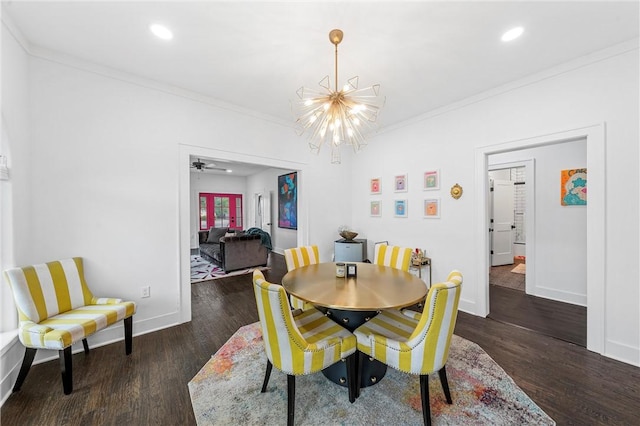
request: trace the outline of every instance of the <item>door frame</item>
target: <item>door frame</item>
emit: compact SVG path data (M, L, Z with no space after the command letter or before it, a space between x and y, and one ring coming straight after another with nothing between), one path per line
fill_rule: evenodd
M488 170L488 155L539 146L555 144L585 138L587 145L587 167L589 171L589 199L587 207L587 349L602 354L604 353L605 329L606 245L606 220L605 154L606 130L605 123L549 134L476 148L475 152L476 174L475 178L476 202L478 206L478 214L476 218L476 241L477 265L476 274L478 278L476 290L476 312L485 318L489 312L489 242L487 225L489 214L487 169Z
M525 247L525 257L527 260L527 266L525 272L525 294L533 294L532 288L536 282L535 255L535 185L535 159L522 159L524 160L504 163L495 163L488 166L487 171L506 169L510 168L525 167L525 182L526 186L525 207L526 220L525 225L526 240ZM491 307L487 304L489 311Z
M190 157L216 158L222 160L263 165L275 168L287 169L298 172L298 215L297 246L304 246L309 239L308 218L308 206L304 173L307 168L307 163L296 162L219 150L183 144L178 144L178 171L179 175L178 186L178 217L179 227L177 232L178 244L178 255L180 262L178 282L180 298L178 309L181 323L190 322L192 317L191 299L190 262L191 212Z

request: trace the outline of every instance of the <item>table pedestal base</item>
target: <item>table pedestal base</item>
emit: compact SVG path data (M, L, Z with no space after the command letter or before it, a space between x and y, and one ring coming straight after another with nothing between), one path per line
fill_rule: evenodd
M359 364L359 368L361 371L361 379L360 388L362 388L374 385L380 381L384 376L387 369L386 365L365 355L360 357L359 361L363 361ZM321 371L327 379L341 386L347 387L347 379L346 362L339 362ZM355 355L360 356L360 352Z
M370 319L377 315L377 311L351 311L335 309L329 309L325 312L331 319L345 328L352 332L358 327ZM386 365L378 361L367 356L361 356L358 352L359 360L358 367L361 373L361 380L360 387L362 388L374 385L384 377L387 369ZM321 372L330 380L343 387L347 387L347 381L346 362L341 362L332 365Z

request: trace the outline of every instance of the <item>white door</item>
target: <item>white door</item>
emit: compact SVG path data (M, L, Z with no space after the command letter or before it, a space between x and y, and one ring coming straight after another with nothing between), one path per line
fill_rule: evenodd
M492 180L492 220L491 253L491 266L514 264L513 253L514 205L514 184L512 180Z
M271 235L272 234L271 229L272 224L271 219L271 192L268 193L256 194L256 205L257 209L256 216L256 226L267 232Z

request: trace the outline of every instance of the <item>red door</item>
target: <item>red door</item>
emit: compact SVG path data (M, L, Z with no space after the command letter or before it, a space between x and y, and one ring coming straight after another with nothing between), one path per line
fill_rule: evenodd
M200 230L208 230L211 226L220 227L227 227L231 230L243 230L242 198L242 194L205 193L199 193L199 206Z

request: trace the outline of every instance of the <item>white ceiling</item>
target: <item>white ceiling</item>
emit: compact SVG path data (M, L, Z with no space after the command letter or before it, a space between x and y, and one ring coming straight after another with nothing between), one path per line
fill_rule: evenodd
M32 47L49 49L122 71L189 90L287 121L292 121L289 103L300 86L314 87L328 73L333 79L333 46L327 38L331 28L341 28L346 35L339 47L339 77L341 84L354 75L359 75L361 87L379 83L387 102L380 116L382 126L395 124L440 107L607 47L639 37L638 1L534 2L400 2L244 2L94 1L42 2L14 1L3 2L3 17L7 14ZM168 42L157 39L147 29L154 22L164 23L173 30L175 38ZM499 41L502 32L516 25L525 26L525 34L509 45Z

